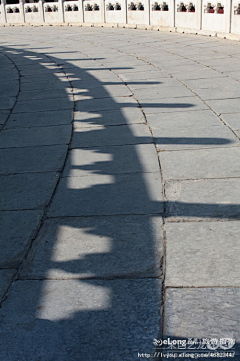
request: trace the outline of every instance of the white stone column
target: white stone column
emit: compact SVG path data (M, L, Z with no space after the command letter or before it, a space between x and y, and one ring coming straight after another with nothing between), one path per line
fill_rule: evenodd
M83 0L79 0L78 3L79 9L78 14L79 12L79 15L78 19L80 23L83 23Z
M63 5L63 0L58 0L58 5L59 21L60 23L64 23L64 13L63 9L64 3Z
M41 25L43 22L44 24L44 16L43 1L41 0L39 0L38 4L38 8L40 20Z
M24 5L25 1L24 0L20 0L19 2L20 16L21 23L25 23L25 18Z
M170 18L170 27L175 27L175 10L176 12L175 0L169 0L169 4Z
M101 19L101 23L105 23L105 0L101 0L100 3L100 9Z
M5 6L6 4L6 0L1 0L1 21L3 24L7 23L6 12Z
M195 10L197 15L197 29L200 30L201 30L202 26L202 0L197 0L196 6Z
M226 33L230 33L231 23L231 10L232 6L230 5L232 5L230 0L229 0L227 1L226 1L225 5L224 12L226 16L225 21L225 31Z

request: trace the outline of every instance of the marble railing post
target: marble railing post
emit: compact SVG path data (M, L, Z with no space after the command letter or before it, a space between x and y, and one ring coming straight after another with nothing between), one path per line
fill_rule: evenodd
M19 3L20 15L21 23L25 23L25 19L24 6L25 1L24 0L20 0Z
M202 29L202 0L198 0L196 6L196 10L195 8L197 15L197 29L200 30Z
M44 13L43 4L43 0L39 0L38 5L39 5L38 10L39 11L40 23L44 23Z
M58 5L59 21L60 23L64 23L64 10L63 12L64 1L62 0L58 0Z
M175 0L169 0L169 11L171 12L170 27L175 27L175 11L176 7L175 4Z
M101 19L101 23L105 23L106 22L105 19L105 0L101 0L100 3L100 7Z
M225 27L225 31L226 33L230 33L231 27L231 10L232 6L230 5L232 5L230 0L228 0L226 3L224 11L225 11L226 15Z
M1 0L1 21L3 24L7 23L6 12L5 6L6 4L6 0Z

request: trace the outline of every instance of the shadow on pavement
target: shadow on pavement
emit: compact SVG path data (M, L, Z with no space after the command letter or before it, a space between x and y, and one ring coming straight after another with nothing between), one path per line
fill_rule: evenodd
M108 110L94 109L94 116L86 111L86 120L81 112L87 102L91 105L91 101L83 99L77 103L80 120L76 121L72 139L68 136L60 145L70 143L70 151L66 160L66 167L59 179L54 197L45 209L36 202L29 210L44 210L45 214L37 237L30 247L31 239L26 245L24 251L27 259L1 310L0 357L1 361L80 361L128 361L139 360L138 353L149 353L154 351L153 339L159 338L160 322L162 264L164 255L164 236L162 226L162 216L211 217L226 217L239 219L240 206L236 204L196 204L176 202L163 203L161 179L157 162L157 156L149 130L142 117L137 103L129 102L130 97L123 97L118 104L109 94L107 108L112 111L113 132L109 132L111 116L106 122ZM50 133L48 147L58 143L55 139L59 126L63 126L64 121L59 113L55 118L54 103L46 100L42 105L50 108L37 112L28 109L27 128L33 120L31 135L37 144ZM82 78L82 88L88 90L87 95L91 97L92 90L87 88L89 79L101 89L102 94L106 93L103 84L123 85L119 82L100 81L89 74L87 68L71 67L71 78ZM158 144L228 144L230 140L221 138L156 138ZM24 57L34 55L40 70L45 67L39 63L51 61L43 55L25 50L19 54L10 54L20 70L34 62ZM43 92L52 81L60 84L58 89L69 95L69 83L57 81L55 71L49 69L39 84L39 91ZM142 107L169 108L193 108L193 104L143 103ZM26 75L21 78L23 89L33 92L38 89L37 83ZM77 106L70 98L65 104L58 99L58 104L64 111ZM13 112L24 127L24 116ZM40 135L41 120L46 129L46 135ZM63 64L65 60L54 58L52 51L51 58L54 62ZM24 200L18 209L20 213L27 209ZM49 201L56 185L57 179L49 191ZM21 185L25 192L30 187L27 181ZM92 59L84 58L79 54L80 59L84 62ZM54 156L57 163L60 155L56 152ZM113 139L115 129L118 147ZM17 193L12 190L12 197L18 197ZM96 144L95 139L101 139L102 143ZM140 112L131 113L133 107ZM35 147L29 146L28 153ZM46 172L56 171L54 167ZM84 144L86 135L89 140ZM37 223L31 226L39 228ZM14 121L11 115L9 122Z

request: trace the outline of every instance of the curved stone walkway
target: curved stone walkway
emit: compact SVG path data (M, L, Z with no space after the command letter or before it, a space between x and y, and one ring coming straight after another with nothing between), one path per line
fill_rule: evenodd
M239 165L240 147L240 44L215 38L125 29L58 27L13 27L0 29L0 125L0 214L1 218L0 291L1 304L0 361L73 361L77 360L132 361L141 358L161 360L152 340L167 337L180 339L233 337L239 347L239 293L240 169Z

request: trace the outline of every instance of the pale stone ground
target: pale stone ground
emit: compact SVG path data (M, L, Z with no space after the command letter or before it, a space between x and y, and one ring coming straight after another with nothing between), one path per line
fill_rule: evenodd
M12 27L0 29L0 121L2 129L0 136L0 200L1 204L0 273L1 296L0 361L139 361L138 353L150 353L153 349L153 339L168 336L179 338L232 337L239 343L239 301L240 163L240 44L215 38L137 30L69 27Z

